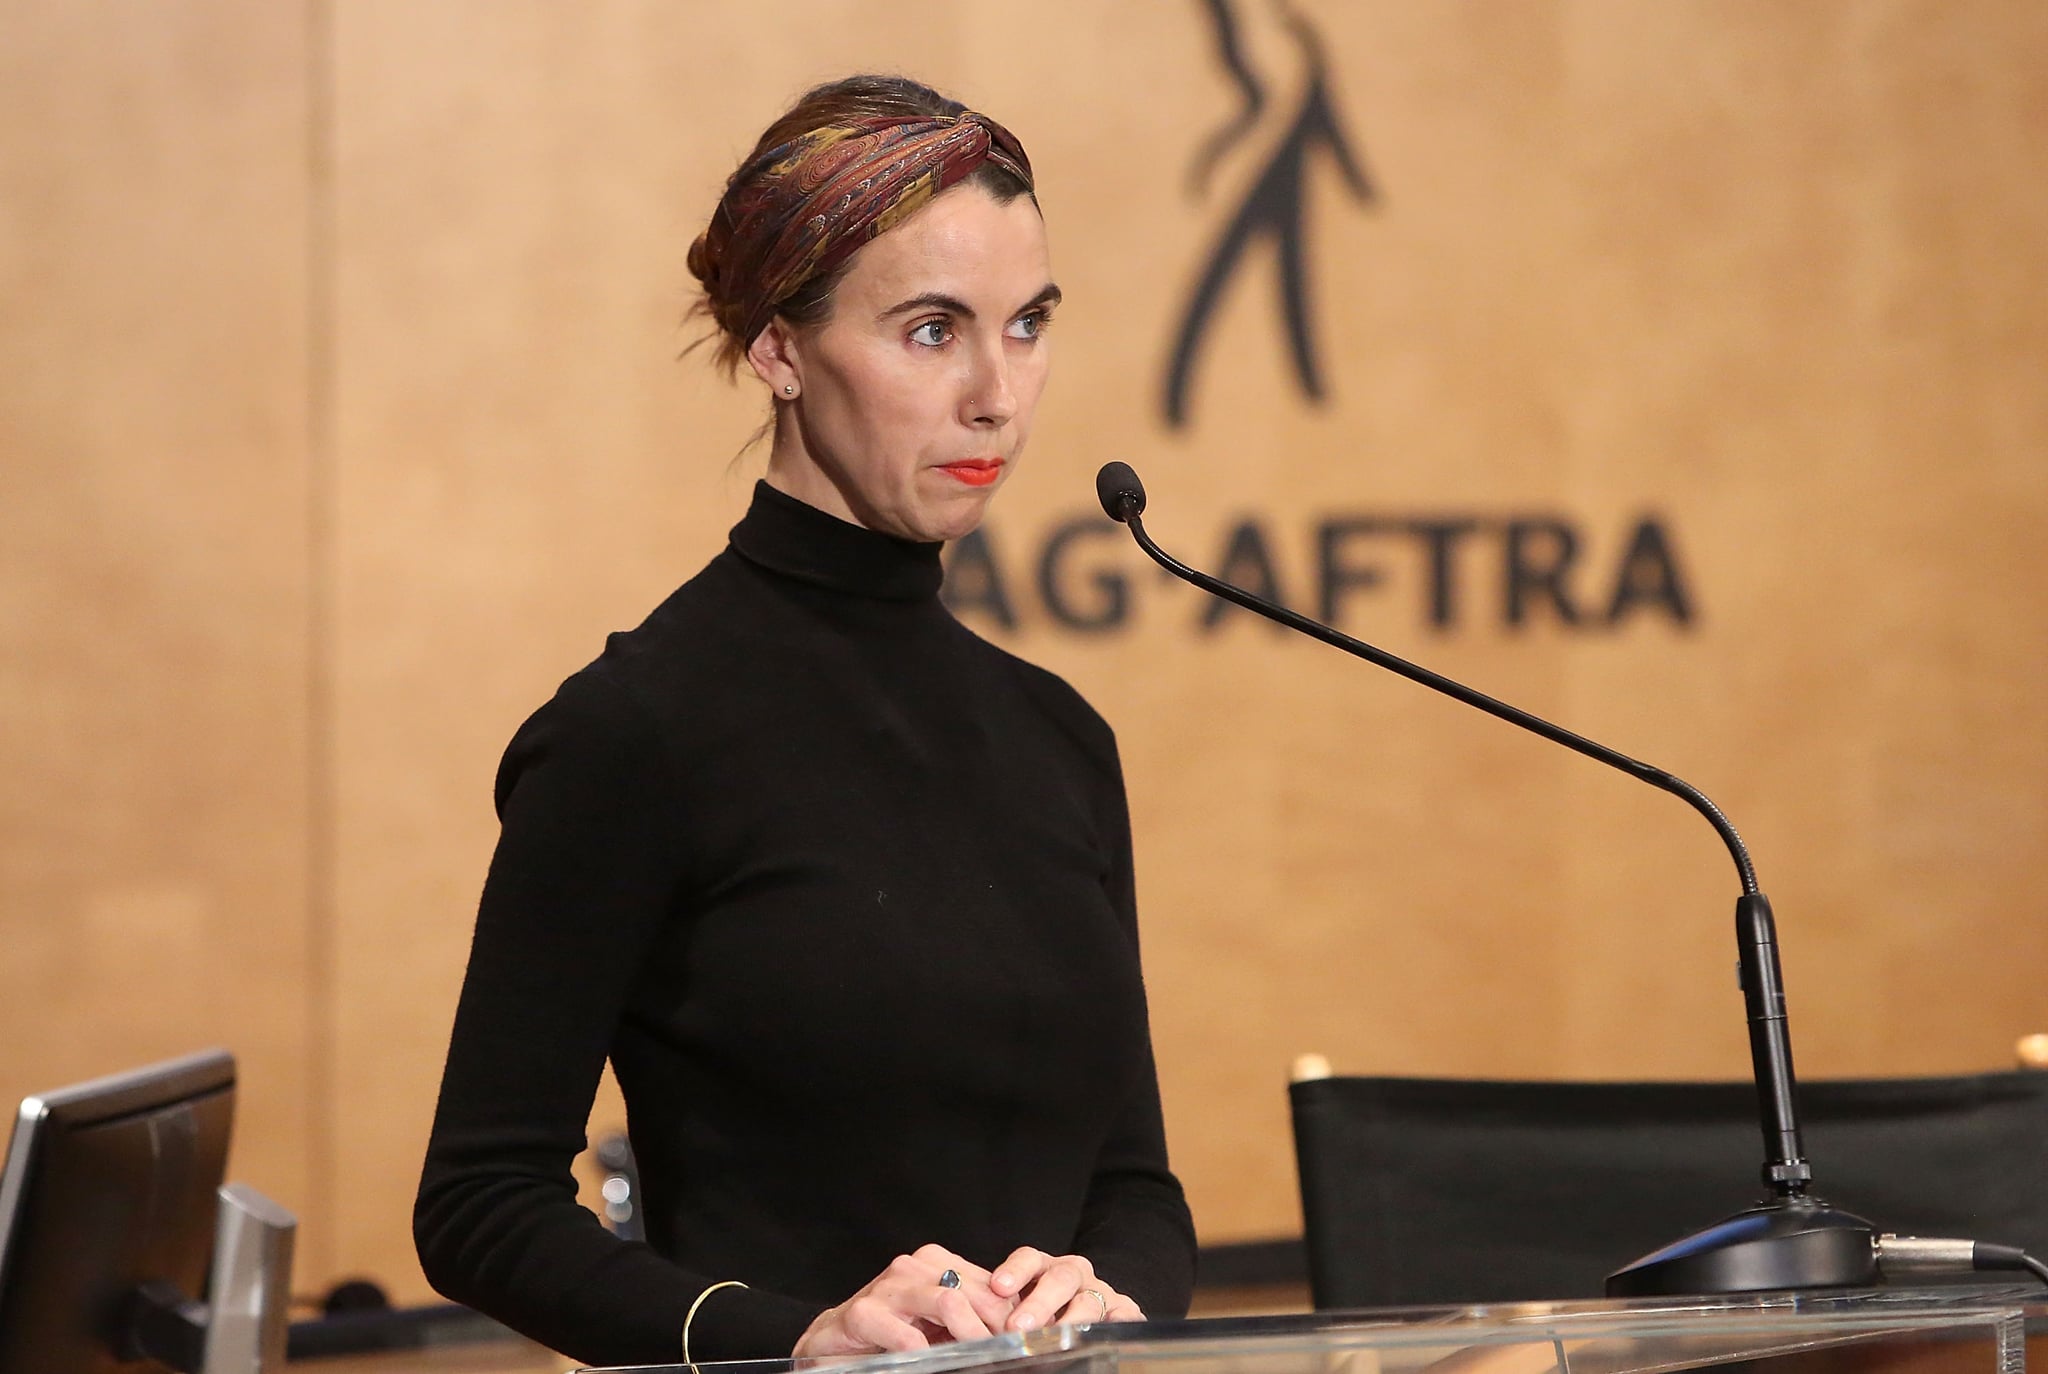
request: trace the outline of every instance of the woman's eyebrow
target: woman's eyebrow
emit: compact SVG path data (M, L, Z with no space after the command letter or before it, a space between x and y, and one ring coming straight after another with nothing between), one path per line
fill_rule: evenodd
M969 320L975 318L976 312L959 298L944 293L928 292L906 299L883 311L876 317L879 322L898 315L925 309L938 309Z
M977 319L977 312L960 298L941 292L927 292L906 299L884 310L876 318L879 323L899 315L927 309L941 310L964 320ZM1064 298L1061 290L1055 283L1048 283L1015 313L1022 314L1034 309L1057 304Z

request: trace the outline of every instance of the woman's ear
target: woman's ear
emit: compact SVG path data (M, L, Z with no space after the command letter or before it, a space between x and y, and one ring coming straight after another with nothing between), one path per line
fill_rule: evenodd
M747 350L747 362L779 401L793 399L802 389L798 371L798 349L794 332L781 317L776 317L757 335Z

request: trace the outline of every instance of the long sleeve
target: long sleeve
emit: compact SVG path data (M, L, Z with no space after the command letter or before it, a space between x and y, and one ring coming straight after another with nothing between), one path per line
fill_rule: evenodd
M1111 730L1069 685L970 634L942 606L938 553L846 523L763 486L730 547L571 680L513 739L498 780L501 839L487 880L414 1221L422 1261L435 1287L561 1350L600 1363L673 1363L689 1306L714 1281L752 1284L711 1294L692 1324L692 1354L709 1359L784 1356L816 1315L928 1241L991 1265L1022 1243L1078 1251L1157 1317L1185 1310L1194 1248L1186 1207L1166 1160L1138 959L1127 809ZM628 1104L649 1244L622 1244L575 1203L571 1167L607 1056Z
M1196 1237L1182 1187L1169 1168L1155 1065L1148 1030L1141 1069L1117 1123L1097 1158L1075 1247L1113 1287L1135 1299L1150 1320L1184 1317L1191 1301L1195 1272ZM1131 940L1132 955L1136 959L1138 938L1133 854L1127 802L1119 769L1102 802L1105 834L1113 855L1105 888Z
M664 923L674 918L684 823L663 742L626 691L587 671L573 679L521 729L508 750L497 784L502 833L485 886L415 1212L415 1238L424 1271L437 1290L577 1359L617 1364L674 1362L689 1304L717 1277L688 1273L641 1245L618 1240L576 1201L572 1170L603 1064L632 984ZM693 1326L693 1353L713 1359L786 1353L820 1308L758 1289L726 1289L708 1299Z

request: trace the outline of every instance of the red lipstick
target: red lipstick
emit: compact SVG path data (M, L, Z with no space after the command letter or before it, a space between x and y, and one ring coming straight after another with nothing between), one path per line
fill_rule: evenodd
M939 466L939 470L967 485L976 487L990 485L998 479L1005 461L997 458L963 460Z

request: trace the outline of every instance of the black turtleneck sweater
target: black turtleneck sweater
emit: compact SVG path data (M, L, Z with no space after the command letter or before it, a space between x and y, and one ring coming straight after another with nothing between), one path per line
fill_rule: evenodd
M751 1287L711 1293L692 1325L693 1355L710 1360L786 1354L818 1311L850 1297L898 1254L934 1241L991 1268L1019 1245L1082 1255L1155 1318L1182 1315L1190 1297L1194 1238L1182 1192L1167 1164L1139 963L1128 818L1112 731L1068 685L973 636L940 603L939 545L905 543L839 520L763 485L724 552L531 716L506 750L496 787L502 834L486 882L415 1214L419 1256L435 1288L573 1357L600 1363L673 1363L689 1304L712 1282L737 1278ZM571 1168L607 1055L625 1092L650 1244L620 1242L576 1203Z

